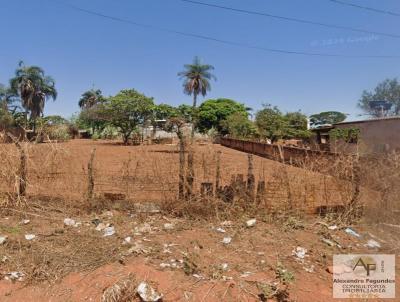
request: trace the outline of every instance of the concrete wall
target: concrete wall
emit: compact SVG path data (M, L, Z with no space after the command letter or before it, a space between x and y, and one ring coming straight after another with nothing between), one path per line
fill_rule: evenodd
M366 121L339 124L335 124L335 128L343 129L344 128L358 128L360 131L358 142L357 144L353 143L347 143L343 141L331 141L331 150L337 152L346 152L346 153L358 151L362 154L381 153L391 151L400 151L400 118L395 118L391 119L381 119Z
M318 151L301 148L282 146L250 141L240 140L228 138L221 138L221 145L241 151L257 155L273 160L282 162L296 166L302 167L306 166L312 162L317 164L319 159L320 159L321 164L326 164L326 160L335 159L338 154L322 151Z

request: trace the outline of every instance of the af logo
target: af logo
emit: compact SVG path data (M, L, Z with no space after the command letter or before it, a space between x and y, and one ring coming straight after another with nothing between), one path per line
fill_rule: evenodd
M366 276L370 276L371 272L376 271L377 267L375 260L371 257L358 257L354 259L353 260L353 266L352 268L353 272L357 274L357 275L361 274L362 275L366 273Z

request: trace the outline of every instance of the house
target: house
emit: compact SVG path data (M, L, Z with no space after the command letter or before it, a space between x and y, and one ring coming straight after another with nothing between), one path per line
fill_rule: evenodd
M330 151L330 132L333 128L333 126L329 124L324 124L326 125L321 125L310 130L315 133L315 139L311 141L311 148L323 151Z
M317 128L312 130L316 135L316 144L320 146L320 150L326 148L326 143L329 143L329 150L333 152L348 153L354 153L358 152L362 154L384 153L394 151L400 151L400 116L395 117L387 117L364 120L344 122L338 123L328 127Z

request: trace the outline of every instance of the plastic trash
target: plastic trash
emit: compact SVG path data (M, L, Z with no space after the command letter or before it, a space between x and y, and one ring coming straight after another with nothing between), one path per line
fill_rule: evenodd
M126 244L124 245L129 244L130 244L132 239L129 235L128 237L124 238L123 244Z
M324 238L320 239L322 240L322 242L326 243L328 245L334 247L332 246L336 246L336 243L331 240Z
M338 226L336 225L331 225L333 226L328 226L329 231L330 230L334 230L338 229Z
M292 255L293 255L299 259L303 259L305 258L307 253L307 249L298 246L297 248L292 251Z
M356 232L352 229L350 228L346 228L345 231L346 233L359 238L362 236Z
M115 228L112 226L108 226L110 227L106 227L104 230L103 238L104 237L111 236L115 234Z
M224 237L222 241L223 244L230 244L232 240L232 238L230 237Z
M6 242L7 238L7 236L0 236L0 245Z
M247 221L246 220L246 225L247 227L251 227L255 226L256 222L256 219L251 219Z
M12 281L22 281L24 276L26 275L22 272L15 271L13 272L7 273L4 278L7 280Z
M165 231L166 230L173 230L174 229L174 225L171 223L166 223L163 225Z
M248 277L254 273L247 271L246 272L242 272L244 273L240 275L241 278L245 278Z
M222 233L226 233L226 232L223 228L219 227L215 229L217 232Z
M64 221L64 225L68 226L72 226L74 227L78 226L75 220L70 218L65 218Z
M220 267L223 271L227 271L229 266L228 267L228 263L222 263L220 266Z
M371 239L363 246L365 246L369 248L380 248L381 246L382 245L378 242L372 239Z
M26 234L25 237L25 239L30 241L31 240L35 239L36 237L36 235L32 234Z
M160 294L146 282L142 282L138 285L137 290L137 292L141 299L145 302L157 302L161 300L162 299L162 295Z

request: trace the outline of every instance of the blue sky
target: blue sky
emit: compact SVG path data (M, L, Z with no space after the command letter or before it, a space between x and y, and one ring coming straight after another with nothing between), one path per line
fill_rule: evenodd
M143 28L121 23L76 11L55 0L0 0L2 15L0 19L0 35L2 39L0 50L0 83L7 83L21 58L29 65L38 65L56 79L59 96L56 102L47 102L45 114L58 114L68 117L79 110L77 104L81 93L93 87L101 89L105 95L112 95L125 88L134 88L154 98L157 104L162 102L174 105L191 102L191 98L183 94L181 84L177 76L184 63L189 63L196 54L205 62L214 65L217 82L213 83L209 98L227 97L240 101L255 109L259 109L263 103L270 103L286 111L302 110L306 115L328 110L338 110L351 114L349 119L355 119L360 112L356 105L363 89L373 89L378 82L388 77L398 77L400 73L400 59L310 57L298 55L279 54L221 44ZM63 0L64 3L74 4L83 8L145 24L203 35L258 46L308 52L318 52L349 55L400 55L400 39L370 34L281 21L259 16L249 15L198 6L177 0L85 0ZM339 5L326 0L203 0L205 2L280 15L377 31L399 34L400 18ZM349 2L400 12L400 2L395 0L345 0Z

